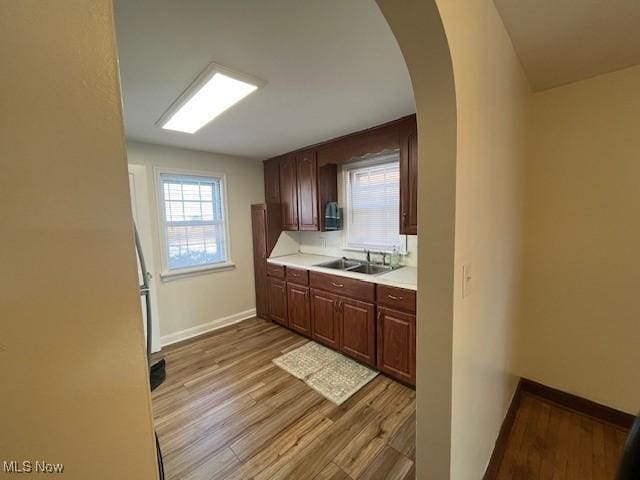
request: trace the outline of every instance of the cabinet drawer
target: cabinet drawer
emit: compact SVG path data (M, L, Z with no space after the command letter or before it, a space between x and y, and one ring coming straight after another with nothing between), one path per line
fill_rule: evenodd
M416 291L382 285L377 285L377 304L416 313Z
M287 282L295 283L301 285L308 285L308 271L306 270L287 267L286 270L286 278Z
M310 286L332 292L359 300L368 301L374 301L375 295L375 284L354 279L311 271L309 275Z
M285 277L285 268L284 266L268 263L267 264L267 275L272 277L284 279Z

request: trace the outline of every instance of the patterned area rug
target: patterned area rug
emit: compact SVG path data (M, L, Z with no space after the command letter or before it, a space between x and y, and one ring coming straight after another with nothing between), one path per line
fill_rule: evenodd
M274 364L303 381L326 398L339 406L377 376L378 372L364 366L346 357L341 354L314 342L310 342L273 360Z

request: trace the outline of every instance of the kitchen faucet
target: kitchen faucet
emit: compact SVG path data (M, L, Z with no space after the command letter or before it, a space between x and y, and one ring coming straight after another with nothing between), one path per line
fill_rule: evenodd
M381 251L377 252L373 252L369 249L365 249L364 251L366 255L366 262L371 265L371 255L372 253L377 254L382 256L382 260L381 264L384 266L388 265L387 264L387 252Z

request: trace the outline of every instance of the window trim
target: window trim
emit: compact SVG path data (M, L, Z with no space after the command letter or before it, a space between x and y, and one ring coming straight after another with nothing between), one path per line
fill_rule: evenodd
M226 174L209 171L190 170L160 167L155 166L153 170L156 184L155 193L158 231L161 259L161 266L160 277L164 282L203 274L230 270L235 268L235 264L232 260L229 223L230 222L227 191L227 179ZM162 179L161 175L172 175L216 179L221 182L220 194L223 205L225 246L226 250L226 261L177 269L170 269L168 265L168 251L166 239L166 221Z
M341 169L342 185L342 196L345 213L343 222L344 225L342 239L342 250L357 252L364 252L368 249L349 245L349 218L351 206L349 199L349 172L356 169L389 163L393 163L389 160L397 158L400 164L400 151L396 150L386 151L371 155L342 165ZM407 235L400 234L400 241L399 255L408 255L408 244ZM392 253L393 249L375 249L376 252ZM398 209L398 219L400 222L400 209Z

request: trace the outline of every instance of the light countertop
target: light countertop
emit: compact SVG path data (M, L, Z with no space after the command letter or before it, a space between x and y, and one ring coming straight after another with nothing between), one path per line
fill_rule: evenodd
M296 254L267 258L268 263L330 274L338 276L348 277L372 283L413 290L417 290L417 269L413 267L404 266L398 269L388 272L376 275L371 275L321 267L316 266L317 264L339 259L334 257L301 253Z

